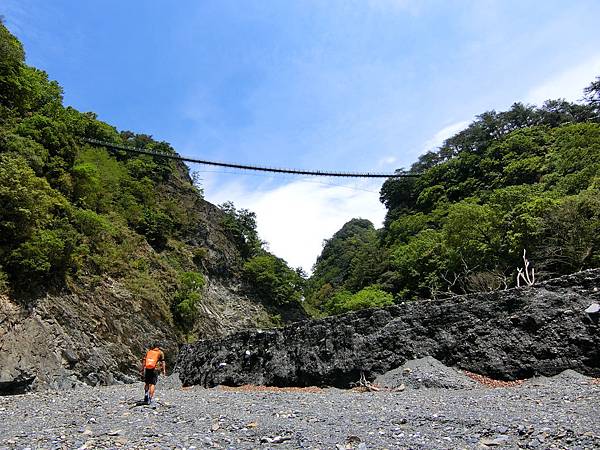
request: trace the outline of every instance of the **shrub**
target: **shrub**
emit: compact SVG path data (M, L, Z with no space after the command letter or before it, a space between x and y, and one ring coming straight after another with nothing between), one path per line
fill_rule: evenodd
M218 206L224 213L221 223L229 237L233 240L243 259L246 259L255 256L261 251L262 243L258 237L256 229L256 214L246 209L236 209L232 202L227 202Z
M145 236L149 244L155 249L160 251L165 247L167 240L173 229L173 221L167 214L162 211L150 208L146 208L144 211L142 222L137 228L138 231Z
M10 246L17 245L29 237L35 228L46 228L55 215L63 215L68 208L66 199L50 187L46 180L36 176L34 172L27 164L23 157L12 153L0 154L0 216L0 244L6 244Z
M42 145L30 138L20 136L9 132L0 139L0 149L9 152L17 153L23 156L29 165L35 172L37 175L41 175L48 159L48 151Z
M175 295L173 301L173 312L176 323L186 332L191 331L198 316L198 304L201 299L201 291L205 283L205 280L202 274L197 272L185 272L179 275L179 282L180 286Z
M376 308L394 305L392 294L381 290L378 286L374 285L365 288L355 294L345 291L339 291L327 302L326 307L331 314L338 314L368 308Z
M42 229L35 232L30 239L18 246L10 255L9 260L12 274L20 283L33 283L46 281L51 278L63 276L71 266L72 260L72 253L76 246L76 234L71 230L60 228L56 230Z
M270 254L266 254L252 258L244 264L243 271L243 277L250 287L251 292L263 299L276 305L281 305L300 300L302 293L303 280L297 272L288 267L285 261Z

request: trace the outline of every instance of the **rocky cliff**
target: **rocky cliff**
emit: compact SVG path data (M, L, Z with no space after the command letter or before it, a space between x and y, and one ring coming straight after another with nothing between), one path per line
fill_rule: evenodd
M185 385L199 384L203 386L257 384L284 386L329 385L345 387L358 380L362 371L370 379L409 360L429 355L449 365L500 379L510 380L538 375L554 375L569 368L593 376L600 376L600 328L597 315L584 312L591 304L600 300L600 270L595 269L559 278L531 287L462 296L445 300L410 302L389 308L366 310L314 321L294 324L281 329L266 331L243 331L219 340L204 340L181 349L178 362L180 377Z
M45 387L58 388L80 383L94 385L133 380L136 376L144 350L152 341L161 340L171 367L179 344L198 338L217 337L240 329L276 325L300 314L298 304L290 308L253 293L242 281L243 265L256 255L265 253L258 237L253 213L230 205L220 208L202 199L202 191L182 162L161 157L177 153L167 142L155 140L150 135L121 130L99 120L94 112L82 112L63 104L63 89L43 71L26 64L23 46L0 19L0 395ZM128 146L157 152L159 157L124 151ZM99 145L100 140L120 147Z
M166 182L158 186L158 195L176 200L182 208L190 214L189 228L181 232L177 239L169 239L164 249L156 250L144 238L133 235L136 243L119 273L108 275L81 275L70 280L68 285L30 293L25 297L0 294L0 394L18 393L34 389L70 387L82 383L93 385L129 382L137 379L140 360L147 346L154 341L160 341L165 348L169 367L173 367L179 345L189 338L214 338L242 329L273 325L272 316L278 314L285 319L286 314L257 299L248 297L240 280L240 268L243 261L236 246L223 225L223 212L190 189L191 183L186 167L180 164ZM183 270L201 271L206 281L198 307L198 314L192 331L187 337L175 323L169 307L174 293L177 272Z

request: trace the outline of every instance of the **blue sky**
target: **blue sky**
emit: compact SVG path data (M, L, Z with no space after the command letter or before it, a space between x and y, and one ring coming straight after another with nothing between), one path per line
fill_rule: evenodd
M582 88L600 73L600 1L449 1L379 0L179 1L62 1L4 0L0 7L9 28L25 45L28 63L46 71L65 89L65 103L84 111L95 111L100 118L120 128L146 133L171 143L183 156L288 167L360 171L389 171L412 164L423 151L434 148L484 110L508 108L514 101L538 103L547 98L579 99ZM221 173L213 168L191 167L200 171L208 200L217 203L229 200L257 212L259 231L272 250L293 265L310 269L324 240L352 217L367 217L379 225L385 212L377 200L380 183Z

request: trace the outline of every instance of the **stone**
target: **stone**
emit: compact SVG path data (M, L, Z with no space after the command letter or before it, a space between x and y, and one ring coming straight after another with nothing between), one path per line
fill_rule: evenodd
M506 443L506 442L510 440L510 437L506 435L497 435L493 440L494 445L502 445Z
M346 439L346 443L353 444L362 442L359 436L353 435L348 435Z
M596 314L600 313L600 304L595 302L594 302L586 309L585 310L586 313L591 314Z
M291 436L284 436L278 435L274 437L265 436L261 437L260 441L264 443L268 443L277 444L285 442L291 440Z
M436 357L446 366L453 366L493 378L509 381L540 375L553 376L569 368L588 376L600 377L600 335L597 324L581 316L595 294L592 289L600 283L600 269L592 269L537 284L528 288L473 294L431 302L417 301L379 309L369 309L323 319L300 322L281 328L261 332L246 330L219 339L198 341L181 349L177 365L184 386L199 384L207 388L219 385L331 386L345 388L355 385L363 373L369 382L379 375L401 367L407 362L427 356ZM413 368L398 375L421 384L444 384L444 374L415 374ZM243 358L246 349L251 351L251 357ZM226 360L227 366L219 365Z

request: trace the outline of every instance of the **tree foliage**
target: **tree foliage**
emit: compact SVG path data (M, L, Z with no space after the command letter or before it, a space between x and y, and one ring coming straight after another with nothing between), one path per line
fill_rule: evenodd
M138 236L161 252L185 225L180 211L170 203L169 197L161 194L162 184L178 176L174 163L166 163L149 156L138 156L121 152L116 154L82 143L80 137L96 138L173 152L167 143L154 141L150 136L126 132L119 133L115 128L98 120L94 113L83 113L62 105L62 88L54 81L49 80L46 73L25 64L25 56L21 43L0 23L0 206L0 262L3 286L26 291L33 285L65 287L69 278L107 273L123 275L123 271L136 270L128 261L133 243L139 246Z
M348 222L330 239L325 241L322 252L315 264L313 274L307 285L306 294L308 301L318 306L329 299L321 287L325 285L332 287L330 294L337 290L346 290L350 292L355 292L375 282L381 269L380 264L382 257L378 244L378 237L373 225L369 220L361 219L353 219Z
M257 297L270 303L276 305L283 305L291 302L295 302L299 301L302 295L303 280L299 273L289 268L285 261L270 254L265 253L254 257L245 262L243 270L244 279L248 284L252 293Z
M310 280L307 299L315 306L328 313L340 313L351 297L370 285L375 285L399 299L424 298L503 288L514 285L517 265L525 248L540 278L600 266L598 232L600 224L600 119L598 98L599 78L585 89L585 103L572 103L562 100L548 100L540 107L515 103L508 111L483 113L465 129L446 140L440 148L427 151L409 170L399 169L398 173L420 174L419 178L390 178L382 185L380 198L388 210L382 230L357 231L355 222L349 222L326 243ZM360 282L351 269L357 260L369 262L361 270L366 279ZM366 252L364 238L368 233L369 238ZM350 230L354 230L353 238L348 237Z
M201 291L205 284L205 278L201 273L195 272L184 272L180 274L178 281L180 286L174 295L172 307L176 321L187 334L192 330L199 313L198 307L201 300Z
M335 293L324 305L325 311L331 314L338 314L368 308L375 308L389 306L393 305L394 303L392 294L384 291L375 285L361 289L358 293L353 294L346 290L342 290Z
M258 254L261 250L263 243L259 238L256 228L256 214L246 209L237 209L233 203L229 201L219 206L224 215L221 223L231 239L234 241L243 258L247 259Z
M185 334L194 329L198 316L204 277L198 270L207 270L204 230L198 211L202 194L197 177L191 177L184 164L163 158L120 151L111 151L84 143L83 137L175 154L169 143L157 141L148 135L122 131L99 120L96 114L62 106L62 88L44 72L27 65L22 45L0 21L0 291L29 302L34 285L42 293L49 289L75 289L81 286L94 286L109 277L125 286L155 319L173 323ZM265 251L256 231L256 215L245 209L236 209L232 202L222 205L221 223L225 238L218 237L210 251L227 253L226 265L239 270L247 260L246 279L255 281L248 287L271 303L281 304L300 299L303 280L299 273Z

